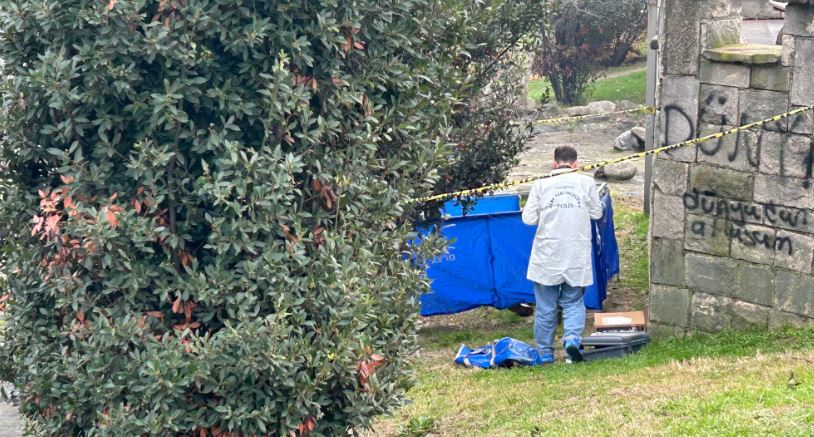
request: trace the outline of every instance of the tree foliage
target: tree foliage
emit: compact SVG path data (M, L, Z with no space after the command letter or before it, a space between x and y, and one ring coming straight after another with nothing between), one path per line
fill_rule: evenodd
M7 272L11 294L8 323L11 378L23 392L22 412L35 422L35 432L50 435L106 434L111 435L237 435L340 434L369 424L370 417L396 407L411 382L404 363L413 348L418 294L427 289L423 273L404 261L401 249L411 230L400 223L410 198L430 190L443 149L443 115L450 113L455 97L438 93L449 68L434 60L424 40L441 22L425 10L433 5L424 0L299 2L202 0L132 1L20 1L1 3L0 57L6 61L4 163L2 226L10 233Z
M5 342L0 376L22 389L22 411L30 421L32 433L51 435L338 435L369 426L373 417L399 406L412 380L406 366L415 347L416 298L428 288L419 260L439 249L432 240L410 250L412 198L439 189L439 170L454 179L473 169L467 184L500 178L519 143L506 106L489 106L490 99L509 100L508 88L490 85L505 56L521 40L516 25L522 1L462 2L423 0L293 2L205 0L19 0L0 3L0 56L5 62L0 227L6 236L3 272L7 277ZM500 149L489 164L469 162L491 141ZM500 118L501 133L487 134L472 128L489 123L487 109ZM469 144L478 136L481 145L450 154L448 143ZM477 29L477 21L489 15L491 30ZM513 15L499 16L504 4L512 4ZM507 34L512 44L493 46ZM453 24L463 26L468 32L455 34Z
M451 55L458 77L453 84L461 94L460 102L455 108L449 139L453 146L447 162L440 170L440 178L435 187L436 195L502 182L516 164L519 153L524 150L533 132L528 110L523 103L525 90L524 79L529 75L529 64L526 53L532 51L535 43L534 33L539 25L538 19L545 3L533 0L486 0L470 2L448 2L448 15L456 20L446 26L439 39L459 39L462 49Z
M557 101L567 104L579 104L587 86L606 68L620 64L636 41L641 37L646 27L647 10L645 0L561 0L548 3L540 17L540 39L532 71L548 78Z

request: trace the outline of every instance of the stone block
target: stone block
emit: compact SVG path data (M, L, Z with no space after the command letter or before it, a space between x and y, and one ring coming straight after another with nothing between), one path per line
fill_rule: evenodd
M685 256L685 268L686 284L690 289L703 291L708 293L723 294L730 295L738 283L738 262L731 259L691 253Z
M660 322L680 327L686 328L688 324L690 301L690 295L689 290L672 287L654 285L651 287L649 299L649 319L652 321Z
M796 134L811 135L814 131L814 111L810 110L790 117L789 120L789 131ZM800 106L791 108L792 109L798 109Z
M756 141L751 137L758 134L751 131L744 131L736 134L732 134L698 144L697 161L701 163L713 164L719 166L745 172L751 172L757 170L759 165L759 155L760 149ZM701 137L727 131L735 126L701 125L700 130Z
M650 250L650 279L652 283L684 287L684 257L682 240L653 239Z
M751 65L774 64L779 63L782 55L782 49L780 46L759 44L741 43L741 44L730 45L714 49L707 49L702 52L703 58L712 61L723 63Z
M781 65L786 66L794 66L795 50L795 45L796 37L789 35L784 35L782 38L781 61Z
M750 224L733 224L730 230L730 237L732 241L731 248L731 253L733 258L766 265L773 265L775 257L776 232L775 229L763 226Z
M662 15L661 31L659 37L661 63L665 74L695 75L698 68L698 54L700 50L700 13L699 2L691 1L672 1L664 3Z
M719 62L715 62L707 60L702 60L700 67L699 79L702 83L729 86L741 88L748 88L750 83L750 66L733 63Z
M775 307L780 310L789 313L810 317L814 317L814 277L783 270L777 270L775 278L776 290L775 289L776 302Z
M778 267L797 272L809 274L812 272L812 262L814 259L814 237L783 230L777 230L774 248L776 252L774 265Z
M739 98L740 110L740 123L741 125L769 118L787 112L789 107L787 94L782 92L763 90L749 90L742 90ZM775 131L787 131L787 118L784 119L766 124L763 129Z
M730 308L731 302L729 298L701 293L695 293L692 298L691 309L691 317L690 328L706 332L718 332L730 328L732 321L732 316Z
M740 17L709 21L701 23L701 40L703 49L714 49L729 45L740 43L741 31L741 20ZM717 0L717 3L729 3L725 0ZM708 4L713 2L707 1ZM725 7L728 9L728 4Z
M747 263L739 263L739 268L737 292L732 297L741 300L765 306L771 306L773 303L773 296L775 287L774 270L768 266L764 266Z
M669 160L654 160L653 167L653 184L663 193L669 195L677 196L681 195L687 191L688 165L683 163Z
M760 139L760 172L767 174L792 177L803 178L807 177L807 168L812 146L812 138L802 135L767 133L762 135Z
M790 35L808 37L814 37L814 9L810 5L794 4L790 3L786 9L784 23L784 35Z
M728 308L731 313L730 317L732 328L741 330L759 328L766 329L773 309L750 303L734 300Z
M686 214L702 214L711 216L738 223L746 223L763 224L763 212L764 206L759 204L726 199L720 197L701 194L696 191L691 191L682 195Z
M659 339L659 340L684 337L687 331L683 328L650 321L647 326L648 334L654 339Z
M705 19L714 18L726 18L733 14L733 2L730 0L705 0L697 3L697 6L700 10L700 16Z
M809 210L771 205L763 205L762 210L764 218L764 223L768 226L810 234L814 234L814 214Z
M711 194L730 199L750 201L753 195L754 176L748 173L706 165L696 164L690 170L690 189L705 194Z
M712 255L723 256L728 256L730 252L730 241L728 235L729 223L725 219L710 217L712 216L687 214L685 232L684 247L688 250Z
M797 38L795 45L795 55L793 79L791 94L791 104L803 106L814 105L814 71L814 39L806 38Z
M757 65L752 68L750 84L751 88L788 92L789 88L789 84L790 68L777 65Z
M679 240L684 238L684 209L681 197L665 195L655 190L653 194L653 202L651 232L652 237L656 238L675 239Z
M665 76L662 81L662 92L660 102L661 108L658 119L658 142L660 146L675 144L695 138L698 114L699 83L695 77L681 76ZM660 157L686 162L695 162L695 147L686 147L660 155Z
M699 101L700 103L699 116L700 121L715 125L737 125L739 113L738 110L738 103L739 93L737 88L724 86L702 84L700 88Z
M814 197L812 197L811 191L806 185L806 181L802 179L780 176L768 175L760 173L755 175L754 188L754 200L758 202L767 204L800 208L806 208L811 209L814 205Z
M814 324L814 319L807 318L796 314L784 312L779 310L775 310L770 313L769 320L769 329L774 330L786 327L801 328L812 325Z

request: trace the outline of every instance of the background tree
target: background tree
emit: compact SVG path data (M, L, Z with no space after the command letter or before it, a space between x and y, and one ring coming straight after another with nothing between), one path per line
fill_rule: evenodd
M548 78L557 101L569 105L580 103L587 85L594 81L604 69L621 64L635 42L641 38L646 29L646 0L561 0L547 3L540 17L540 39L533 66L534 73Z
M448 1L445 16L452 17L438 39L459 41L455 50L447 53L455 68L456 77L449 84L449 88L459 90L460 99L453 116L449 140L453 147L447 156L448 162L442 167L434 192L438 194L479 187L504 181L509 172L517 163L518 156L525 148L533 133L531 113L525 105L525 80L529 74L528 52L533 51L539 18L545 3L533 0L484 0L480 1ZM438 204L431 204L430 208L437 208Z

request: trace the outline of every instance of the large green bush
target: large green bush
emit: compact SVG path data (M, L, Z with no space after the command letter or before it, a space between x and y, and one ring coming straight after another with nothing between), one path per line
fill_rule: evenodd
M5 61L2 220L8 254L5 267L10 293L4 373L22 390L22 411L31 422L31 432L47 435L236 435L343 434L369 425L371 418L398 405L411 381L405 363L413 349L418 295L427 288L423 273L406 262L403 244L411 232L402 220L412 206L407 199L429 192L444 148L447 120L457 96L441 86L458 76L432 35L445 24L429 0L232 1L226 0L19 0L0 2L0 57Z

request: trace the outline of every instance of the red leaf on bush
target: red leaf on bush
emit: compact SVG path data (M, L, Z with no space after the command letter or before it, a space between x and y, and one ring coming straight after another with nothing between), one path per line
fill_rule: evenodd
M41 199L43 199L47 197L47 194L42 190L38 190L38 193Z
M306 436L315 429L316 425L316 421L313 416L308 416L305 421L298 426L298 431L300 436Z
M118 219L117 219L115 214L112 210L108 208L106 212L106 217L107 221L112 229L116 229L118 225Z
M133 200L132 198L132 203L137 214L140 214L142 209L142 205L140 201L139 201L134 198Z
M72 176L70 176L60 175L60 180L61 180L63 184L67 185L72 183L74 179Z
M318 227L313 230L313 240L317 247L318 247L325 243L326 239L324 235L323 234L325 230L325 228L321 226Z
M80 322L84 322L85 318L84 314L82 311L78 311L76 317Z
M164 315L162 312L158 311L147 311L145 314L148 316L163 320L164 316Z
M299 237L292 233L290 229L287 225L281 225L282 230L284 235L286 239L290 244L292 246L296 244L299 240Z
M178 297L173 303L172 308L172 312L177 314L181 314L183 311L183 305L180 297Z
M371 355L369 360L360 361L357 366L358 377L358 381L363 390L367 391L367 384L371 376L375 373L376 369L384 364L384 357L377 354Z
M363 50L365 47L365 42L363 41L357 41L353 44L356 49Z
M108 11L111 11L115 6L117 2L117 0L109 0L109 2L107 6Z
M345 43L343 43L342 48L342 49L346 54L350 52L353 42L352 44L352 39L350 35L346 35L345 38Z

